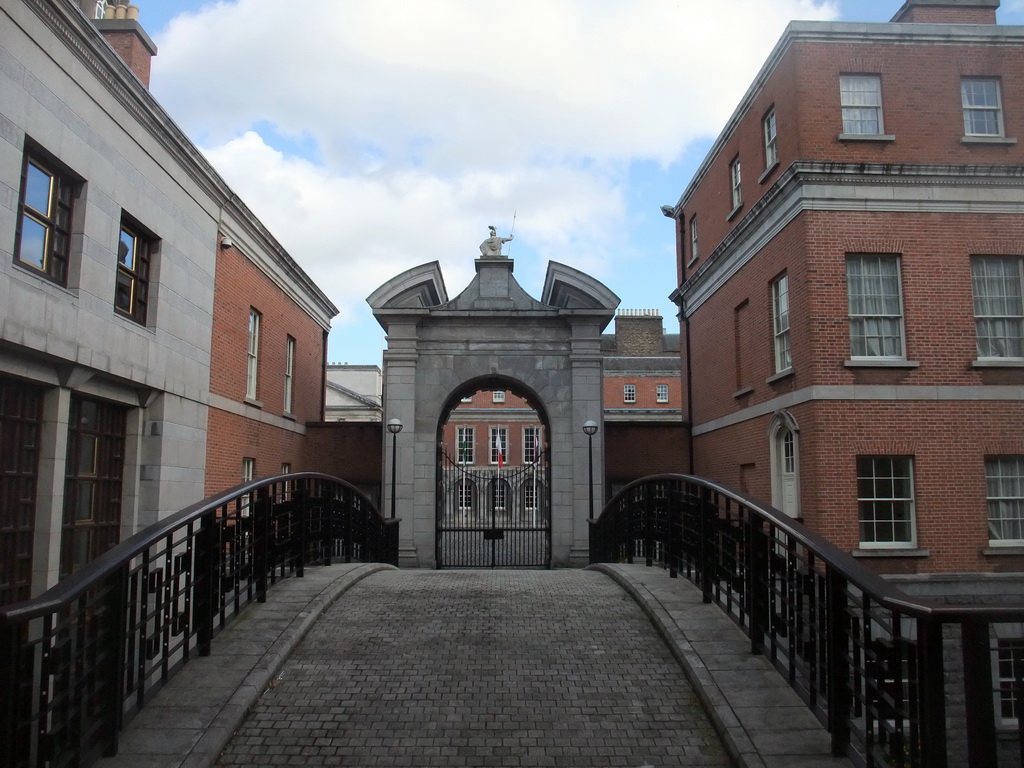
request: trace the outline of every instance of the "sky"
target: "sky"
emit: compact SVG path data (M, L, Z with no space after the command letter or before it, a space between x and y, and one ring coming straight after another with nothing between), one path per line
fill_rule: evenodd
M676 309L667 297L676 287L674 226L659 210L675 203L791 19L888 22L903 0L297 0L137 0L140 22L160 50L152 66L151 91L245 203L340 310L327 341L329 362L380 365L386 338L365 300L381 284L411 267L438 260L450 299L467 287L489 224L505 238L517 281L539 299L549 260L590 273L621 298L620 308L659 310L667 333L678 332ZM998 14L1000 24L1024 24L1024 0L1004 0Z

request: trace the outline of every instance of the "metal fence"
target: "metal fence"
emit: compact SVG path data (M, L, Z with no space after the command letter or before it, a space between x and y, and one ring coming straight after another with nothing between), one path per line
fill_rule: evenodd
M1024 604L1012 607L942 605L910 597L804 526L780 512L716 484L692 476L660 475L641 479L621 490L590 525L590 562L645 562L665 565L673 578L681 573L701 590L705 600L727 612L749 637L752 652L766 655L831 734L834 755L847 756L857 766L1006 768L1024 763Z
M0 722L0 765L11 768L88 766L102 756L116 754L120 730L190 658L209 654L211 641L249 602L264 602L270 586L289 576L302 576L305 565L358 561L398 564L398 520L386 520L357 488L339 479L314 473L297 473L241 485L188 508L127 539L34 600L0 607Z

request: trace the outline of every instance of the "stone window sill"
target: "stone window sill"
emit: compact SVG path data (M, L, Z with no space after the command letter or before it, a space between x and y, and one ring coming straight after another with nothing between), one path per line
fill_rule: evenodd
M733 393L732 397L737 399L747 395L754 391L754 386L747 386Z
M282 418L292 421L296 421L297 419L296 415L292 412L289 411L282 414Z
M1005 137L989 136L963 136L960 141L964 144L981 144L1004 145L1015 145L1018 139Z
M889 134L850 134L842 133L837 136L839 141L881 142L886 143L895 141L895 135Z
M921 558L930 556L930 552L928 549L916 548L870 548L867 549L859 548L851 551L852 556L858 558Z
M758 181L759 184L763 184L765 181L775 170L779 166L779 162L775 161L774 163L767 167L763 173L759 176Z
M986 556L1024 556L1024 544L1008 545L1003 545L995 544L983 549L982 554Z
M793 375L795 371L792 367L790 367L771 376L766 379L766 384L772 384Z
M848 368L898 368L911 369L920 367L920 362L902 359L874 358L855 358L844 361L844 365Z
M699 256L693 256L687 264L687 268L689 268L693 266L699 260Z
M731 210L727 216L727 221L732 221L743 208L743 203L741 202Z
M261 409L263 408L262 402L254 398L246 397L243 401L248 405Z
M982 358L972 361L971 367L976 368L1024 368L1024 359L1020 358Z

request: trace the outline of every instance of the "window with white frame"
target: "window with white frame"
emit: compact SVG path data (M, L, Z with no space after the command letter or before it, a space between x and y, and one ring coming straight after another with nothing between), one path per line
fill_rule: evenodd
M971 263L977 342L977 353L979 358L1024 358L1024 259L1017 257L984 256L972 258Z
M989 532L990 544L1011 544L1016 545L1024 544L1024 456L1013 456L991 457L985 459Z
M699 258L699 241L697 217L695 213L690 219L689 225L690 237L690 261L691 263L695 261Z
M911 456L857 456L857 471L860 541L861 548L890 548L913 547L916 541L913 478L913 461Z
M625 384L623 387L623 402L628 404L636 402L636 384Z
M996 672L996 715L1004 727L1016 727L1022 714L1018 707L1018 698L1014 691L1024 677L1024 638L997 638L995 650Z
M474 485L472 481L464 478L459 481L457 491L459 512L465 514L471 512L473 508L474 489Z
M104 19L105 17L106 9L108 4L107 0L96 0L94 11L94 19Z
M881 80L878 75L845 75L840 77L840 82L843 128L843 133L853 135L881 135L884 131L882 113Z
M860 254L847 256L847 283L848 287L851 354L852 358L881 358L904 359L903 322L899 259L896 255Z
M496 478L491 482L492 504L492 509L498 512L502 512L506 509L509 484L503 479Z
M773 323L775 367L776 373L789 370L792 366L790 343L790 326L789 307L788 274L783 274L772 283Z
M964 78L961 82L961 89L965 136L1000 137L1004 135L1001 101L1000 82L994 78Z
M294 366L296 342L293 337L288 336L286 340L285 373L284 371L284 413L291 413L293 408L293 400Z
M505 391L501 390L496 390L492 392L492 403L504 403L506 400L506 395Z
M537 502L539 497L537 485L533 484L527 484L522 487L523 497L523 506L525 511L532 512L537 510L538 506Z
M458 426L456 430L457 444L457 461L461 464L474 464L475 434L475 428L471 426Z
M742 205L741 176L741 166L740 159L737 155L730 164L730 179L731 201L733 211Z
M541 438L541 428L538 426L523 426L523 459L525 464L530 464L536 461L540 454Z
M489 463L501 466L507 463L508 455L508 429L504 426L492 426L490 429L490 452Z
M656 403L669 403L669 389L668 384L656 384Z
M762 122L763 132L765 167L766 169L770 168L778 162L778 158L776 141L777 137L776 115L774 107L765 115Z
M251 457L243 457L242 462L241 480L243 484L253 481L255 474L255 459ZM239 500L239 514L244 517L249 516L253 499L252 494L247 494Z
M247 364L247 385L246 396L251 399L255 399L257 395L257 382L259 345L261 314L251 307L249 315Z

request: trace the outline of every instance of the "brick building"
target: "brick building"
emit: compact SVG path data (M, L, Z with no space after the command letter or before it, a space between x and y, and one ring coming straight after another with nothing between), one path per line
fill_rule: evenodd
M148 92L150 60L157 49L137 21L138 8L125 3L60 0L1 0L0 5L0 221L0 604L23 599L46 589L128 535L242 479L247 467L258 476L301 461L305 422L321 419L325 335L335 308L239 200Z
M679 288L672 295L681 308L695 471L767 500L806 523L881 573L914 575L911 581L944 580L962 573L974 590L1001 592L1024 565L1024 183L1024 28L996 25L997 0L908 0L889 23L791 23L676 205L663 209L676 223Z

